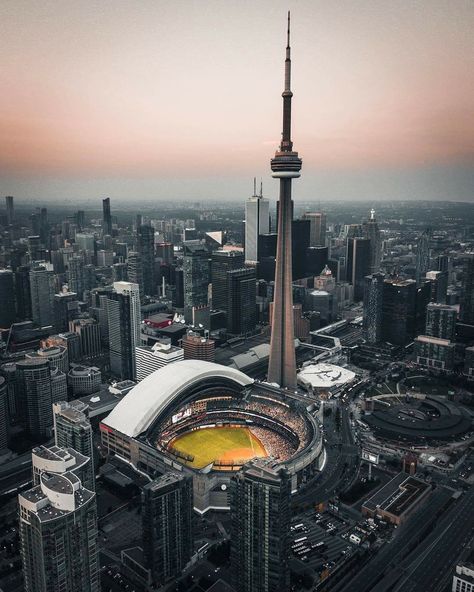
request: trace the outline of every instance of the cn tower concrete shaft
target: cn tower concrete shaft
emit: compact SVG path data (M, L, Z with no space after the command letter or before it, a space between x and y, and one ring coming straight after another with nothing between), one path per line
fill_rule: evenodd
M292 282L292 218L291 179L280 178L280 187L277 248L274 293L270 357L269 361L268 378L269 382L275 382L284 387L296 387L296 364L294 340L294 328Z

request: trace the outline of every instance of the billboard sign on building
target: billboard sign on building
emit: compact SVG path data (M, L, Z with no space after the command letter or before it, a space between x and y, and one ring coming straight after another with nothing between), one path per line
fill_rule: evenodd
M362 460L368 462L372 464L377 465L379 464L379 455L374 453L371 451L364 449L362 451Z

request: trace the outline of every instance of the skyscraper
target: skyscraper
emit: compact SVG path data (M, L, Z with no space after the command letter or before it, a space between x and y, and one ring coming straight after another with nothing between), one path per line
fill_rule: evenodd
M15 307L14 275L12 271L4 269L0 269L0 329L8 329L15 321L16 314Z
M289 565L290 497L291 490L289 477L285 471L274 469L268 461L255 461L248 464L232 478L231 485L231 561L236 591L241 592L280 592L289 589Z
M184 283L184 309L185 319L187 323L192 323L193 316L192 311L193 307L207 305L208 301L208 288L210 281L210 260L209 253L203 244L196 241L194 242L184 243L183 271Z
M159 586L179 575L191 557L193 545L192 517L193 507L193 496L192 477L172 472L168 472L143 487L142 494L143 543L145 563L151 571L153 582Z
M420 282L430 268L430 250L431 228L428 227L421 235L417 241L416 260L416 281Z
M306 275L306 255L310 246L310 220L292 220L292 281L304 278Z
M14 218L14 200L13 196L7 196L5 197L6 205L7 225L9 225L13 224Z
M365 277L363 308L363 332L365 340L369 343L374 344L380 342L382 338L382 310L383 300L384 276L381 272Z
M240 269L244 267L244 256L241 251L233 250L217 250L212 253L211 258L212 300L212 308L218 310L223 310L227 312L228 300L228 272L236 269Z
M86 405L78 401L70 403L61 401L53 404L53 418L55 445L62 448L72 448L86 457L90 458L87 474L82 484L92 490L95 490L94 454L93 435L91 423L86 414Z
M16 364L16 374L18 389L18 396L20 407L20 413L24 424L29 434L34 438L41 440L50 437L53 425L52 410L52 387L50 362L46 359L35 358L28 360L19 360Z
M9 427L10 417L9 419L8 397L7 382L5 378L0 375L0 452L6 449L8 445Z
M383 290L382 321L382 339L396 345L404 346L414 338L416 329L416 298L417 292L415 280L385 280Z
M112 235L112 222L110 202L110 198L106 198L102 200L103 212L103 221L102 223L103 235Z
M108 318L110 360L111 372L122 379L134 379L136 370L135 349L140 341L140 294L138 285L130 282L114 282L114 293L108 294L107 306Z
M463 269L462 284L462 290L460 306L460 320L464 323L470 325L474 325L474 253L466 253Z
M251 264L255 264L259 261L258 244L258 238L260 234L265 234L269 232L269 202L262 194L262 185L260 189L260 194L257 194L256 187L256 181L254 177L254 194L246 201L245 208L245 261Z
M129 281L138 285L139 287L141 297L145 296L144 289L144 285L143 266L142 257L140 253L135 251L129 251L127 259L127 276Z
M310 221L310 247L324 247L326 244L326 214L322 212L305 212L302 219Z
M79 305L77 293L64 290L54 296L54 324L55 330L57 333L68 331L70 321L78 316L79 312Z
M137 227L137 247L141 257L142 269L143 293L148 296L156 295L157 289L157 281L155 271L155 252L154 248L155 232L154 228L152 226L143 224Z
M363 224L365 238L370 239L370 256L369 273L374 274L380 272L381 254L381 240L380 231L375 215L375 210L372 208L370 212L370 217L368 221Z
M354 299L358 301L362 300L364 295L364 278L369 274L371 258L371 241L367 238L359 237L347 238L347 254L346 259L347 281L354 286Z
M227 272L228 284L227 326L227 330L230 334L239 335L245 335L255 331L256 323L256 274L255 269L249 268L243 268Z
M40 484L18 495L20 523L20 547L23 566L24 584L24 592L46 592L64 590L70 592L96 592L100 590L97 536L97 514L95 493L83 487L79 478L72 472L54 474L45 472L40 475Z
M280 147L271 162L272 176L280 180L277 250L274 295L271 341L268 375L269 382L275 382L284 387L296 387L296 365L294 339L294 328L292 284L292 179L299 177L302 164L297 152L293 152L293 143L291 139L291 100L293 95L291 91L290 16L288 12L288 24L285 66L285 87L283 93L283 129Z
M70 258L68 262L68 286L71 291L77 294L79 300L82 301L84 296L83 297L84 289L84 261L82 257L77 255Z
M55 292L54 273L48 270L43 266L36 266L29 272L30 284L31 304L32 320L41 327L45 327L54 325L54 298Z
M446 304L448 283L448 271L433 270L426 272L426 279L430 281L431 285L431 301L442 304Z
M15 288L16 310L17 317L21 321L32 318L32 307L30 281L30 267L26 265L17 267L15 274Z

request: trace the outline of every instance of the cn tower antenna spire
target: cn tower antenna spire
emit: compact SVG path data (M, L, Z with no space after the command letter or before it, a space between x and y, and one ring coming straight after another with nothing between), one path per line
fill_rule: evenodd
M280 149L282 151L292 151L291 131L291 100L293 95L291 89L291 59L290 36L290 12L288 12L287 46L286 47L285 72L285 81L284 90L282 94L283 100L283 126L282 139Z
M290 49L290 11L288 11L288 20L287 37L287 49Z

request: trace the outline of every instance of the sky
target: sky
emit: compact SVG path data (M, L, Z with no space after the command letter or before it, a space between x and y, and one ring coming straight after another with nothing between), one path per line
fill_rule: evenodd
M269 162L280 140L287 9L292 13L293 142L303 161L302 177L294 183L295 200L353 200L442 199L474 202L474 3L470 0L259 0L172 0L29 0L1 0L0 17L0 194L28 199L72 201L109 197L119 200L244 199L252 193L254 175L262 179L267 197L277 197L277 181L271 179Z

